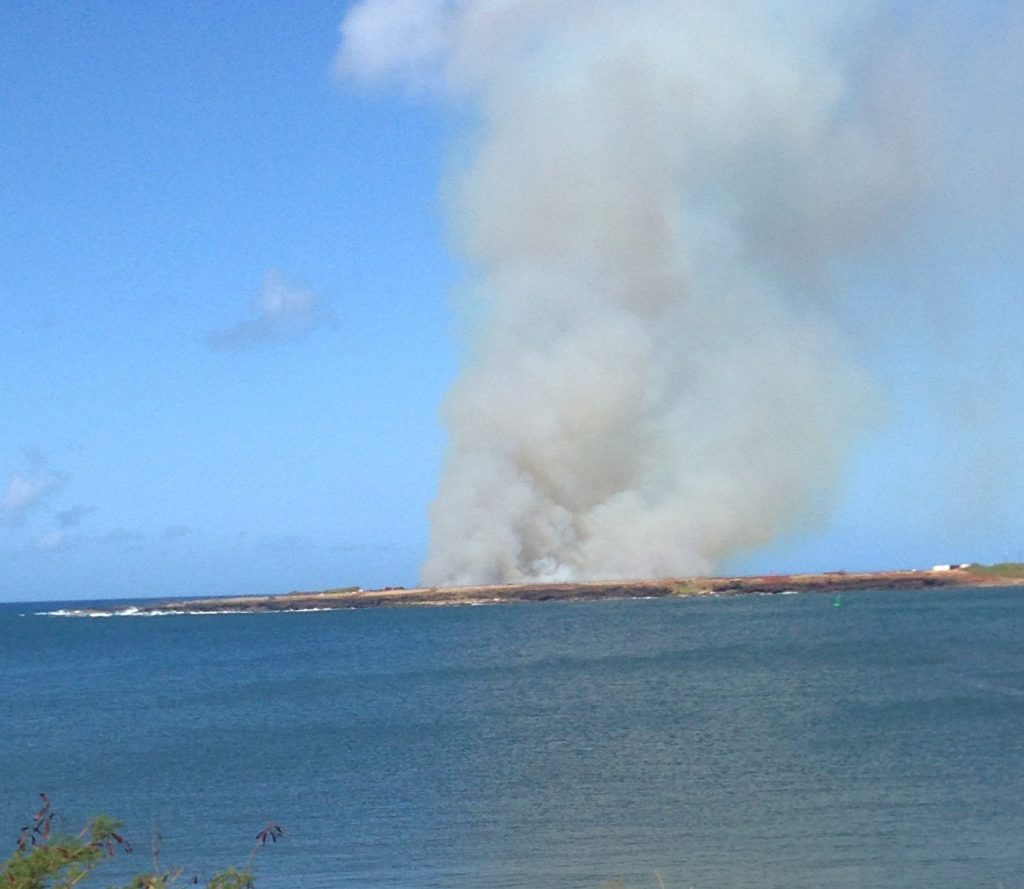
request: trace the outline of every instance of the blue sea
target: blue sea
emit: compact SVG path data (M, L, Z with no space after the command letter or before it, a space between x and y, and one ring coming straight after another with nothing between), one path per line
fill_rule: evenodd
M801 889L1010 889L1024 886L1024 589L863 591L834 598L818 594L269 614L86 619L42 615L58 603L3 606L0 615L0 844L12 845L45 790L70 832L96 811L122 818L136 852L108 863L102 886L149 866L153 834L160 834L160 866L183 865L187 877L245 861L257 831L273 820L287 833L256 856L258 889L597 889L616 879L642 889L732 889L738 887Z

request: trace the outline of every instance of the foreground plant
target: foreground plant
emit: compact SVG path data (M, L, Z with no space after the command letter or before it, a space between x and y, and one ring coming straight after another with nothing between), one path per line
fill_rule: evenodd
M131 845L121 832L121 823L104 815L92 817L77 835L68 836L55 834L54 827L57 816L46 794L40 794L42 806L34 815L31 823L21 829L14 853L0 865L0 889L71 889L91 875L105 860L113 857L118 850L128 855L133 851ZM285 832L280 825L270 823L256 835L256 841L242 869L232 867L215 873L206 883L206 889L254 889L253 861L258 850L268 842L276 842ZM183 868L161 871L157 865L157 847L154 843L152 870L137 875L121 889L169 889L182 884ZM194 876L187 880L188 885L199 885L200 879Z

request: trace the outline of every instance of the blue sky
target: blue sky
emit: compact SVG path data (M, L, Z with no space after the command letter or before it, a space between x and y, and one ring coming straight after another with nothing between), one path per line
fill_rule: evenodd
M0 472L5 486L21 477L41 490L0 527L0 597L17 598L260 592L413 579L425 542L424 504L430 496L442 446L435 410L455 367L444 293L456 273L444 250L436 197L442 123L434 113L399 103L380 103L337 87L330 74L342 9L336 4L305 4L283 16L274 4L95 5L30 3L6 7L0 53L0 154L6 174L2 197ZM214 348L211 338L257 320L260 295L268 275L317 296L324 317L306 329L274 331L233 348Z
M456 123L441 103L339 84L331 75L345 3L98 4L8 3L0 14L0 582L2 600L265 593L346 585L413 585L427 547L427 506L434 494L446 443L437 412L460 355L449 300L461 272L448 247L439 191ZM894 263L879 244L868 261L845 268L845 312L858 320L855 342L885 407L853 454L827 522L735 559L729 567L752 571L884 567L1024 557L1022 243L1016 178L1002 188L961 158L956 167L969 201L953 187L922 207L917 242ZM1019 147L1019 121L995 127L986 117L976 127ZM963 35L944 51L950 59L967 58ZM920 297L890 303L894 290ZM873 327L872 314L892 315Z

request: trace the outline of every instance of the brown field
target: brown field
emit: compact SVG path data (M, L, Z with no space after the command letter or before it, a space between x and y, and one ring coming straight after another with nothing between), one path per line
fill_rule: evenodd
M1002 566L972 566L943 571L921 570L862 572L839 571L813 574L682 578L647 580L515 584L457 587L360 589L348 588L309 592L292 592L281 595L199 599L141 605L138 611L150 613L173 611L247 611L256 612L389 607L469 605L552 601L585 601L606 599L773 594L792 592L833 594L860 589L906 589L956 586L965 587L1024 585L1024 570L1000 570Z

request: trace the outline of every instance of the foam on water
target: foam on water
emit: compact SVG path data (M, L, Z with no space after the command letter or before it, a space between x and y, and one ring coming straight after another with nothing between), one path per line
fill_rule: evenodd
M335 610L348 610L320 607L291 608L272 611L265 611L249 609L235 609L227 608L212 610L167 609L154 610L142 609L136 606L130 606L125 608L112 610L96 609L74 609L62 608L53 610L32 612L36 616L82 618L143 617L228 615L248 614L301 613L319 612Z

